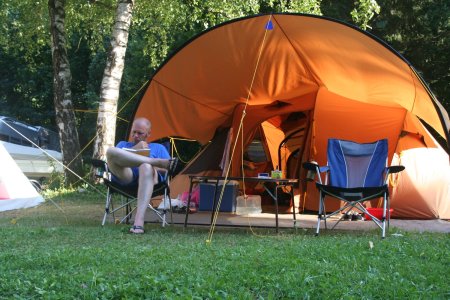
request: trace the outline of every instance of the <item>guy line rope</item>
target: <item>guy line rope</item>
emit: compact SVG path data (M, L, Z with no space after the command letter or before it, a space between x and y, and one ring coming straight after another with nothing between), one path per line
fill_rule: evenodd
M239 125L229 161L224 179L220 195L213 215L213 219L208 236L206 243L209 244L211 243L216 224L219 211L221 203L224 193L230 170L239 136L241 135L241 145L243 145L243 123L246 113L246 111L255 79L259 64L268 32L270 30L272 30L272 15L269 15L269 19L266 23L264 34L255 66L252 77L244 108ZM242 148L241 158L242 174L242 179L244 191L244 197L245 195L245 174L243 170L243 155L244 149Z

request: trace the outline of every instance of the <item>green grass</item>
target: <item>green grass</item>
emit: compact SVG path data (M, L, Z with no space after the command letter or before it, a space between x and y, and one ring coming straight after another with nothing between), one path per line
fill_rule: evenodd
M379 237L379 230L359 232L325 231L318 238L309 230L283 229L278 235L271 229L259 229L254 233L247 229L234 229L216 228L212 242L206 243L209 227L200 227L184 229L180 226L162 228L155 224L146 224L146 234L139 236L127 234L128 225L109 225L102 228L99 224L102 216L103 197L92 193L68 192L63 194L49 193L54 204L50 201L36 208L0 213L0 299L253 299L450 299L450 290L448 280L450 239L448 234L403 232L397 230L401 235L390 236L383 240Z

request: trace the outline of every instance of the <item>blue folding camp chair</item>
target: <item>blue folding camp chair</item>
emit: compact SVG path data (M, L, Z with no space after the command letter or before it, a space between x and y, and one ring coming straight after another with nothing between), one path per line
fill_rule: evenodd
M128 224L132 217L133 213L136 209L137 197L137 187L131 187L123 186L111 180L111 173L106 162L102 160L94 159L91 162L94 169L94 173L97 178L102 179L107 188L107 193L106 197L105 210L102 222L102 226L106 223L107 217L111 216L113 221L117 224L120 223L124 223ZM173 162L170 169L166 171L162 171L162 181L155 185L153 191L152 198L158 196L162 196L162 201L170 203L164 203L164 207L170 208L161 210L155 209L150 203L147 208L152 211L161 222L162 227L168 224L166 218L167 211L170 211L172 219L172 210L170 196L170 182L171 178L174 174L178 162L178 158L172 158ZM114 195L120 196L121 202L114 206Z
M328 164L322 167L313 162L308 162L303 164L304 168L317 175L316 186L320 193L319 199L318 220L316 234L318 236L319 232L322 219L327 229L326 219L344 212L334 225L332 229L344 218L345 214L354 209L364 214L369 216L382 231L382 238L385 238L386 228L386 222L389 222L389 192L387 183L389 174L404 171L404 166L395 166L387 167L388 147L388 143L387 139L380 140L373 143L367 143L361 144L350 141L334 139L329 139L328 142L327 154ZM382 197L383 213L381 219L374 216L364 206L363 202ZM344 201L344 204L338 210L327 213L325 205L325 197L328 196ZM321 173L325 173L325 177L323 181Z

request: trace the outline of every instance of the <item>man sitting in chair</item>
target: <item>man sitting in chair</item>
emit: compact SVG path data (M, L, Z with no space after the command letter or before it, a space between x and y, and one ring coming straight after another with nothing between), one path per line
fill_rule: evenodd
M158 169L169 169L172 161L167 149L163 145L156 143L147 143L146 140L150 136L151 128L151 124L149 120L145 118L136 118L133 123L131 133L131 142L123 141L119 142L116 147L110 147L107 151L106 155L109 168L113 174L112 181L128 187L136 186L138 188L136 213L134 221L134 225L130 228L130 233L139 234L144 233L144 221L145 213L155 185L161 180L161 176L158 172ZM142 149L149 149L148 155L140 155L121 148Z

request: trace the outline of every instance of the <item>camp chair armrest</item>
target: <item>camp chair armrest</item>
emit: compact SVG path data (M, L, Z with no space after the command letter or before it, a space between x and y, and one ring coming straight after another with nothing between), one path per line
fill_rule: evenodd
M318 171L322 173L324 172L328 172L330 168L328 167L330 166L318 166L320 165L314 162L305 162L304 164L303 162L303 167L309 171L313 171L316 172Z
M162 175L162 180L165 181L167 180L169 171L166 169L161 168L157 168L157 172L161 177Z
M317 168L319 168L319 165L317 163L311 162L306 162L304 163L303 164L303 168L304 168L309 171L317 171Z
M308 170L306 178L307 181L313 181L317 173L318 182L321 183L322 183L322 179L320 175L320 173L327 172L329 171L329 167L327 166L322 166L324 167L319 166L316 162L305 162L304 164L303 162L303 167L307 170Z
M96 168L103 168L105 170L107 169L107 165L106 161L98 159L92 159L91 162L92 166Z
M331 171L330 170L330 167L328 166L323 166L319 167L319 171L322 173Z
M163 181L167 181L169 179L174 175L179 159L177 157L173 157L168 160L170 160L169 165L169 169L158 168L158 173L163 177Z
M388 174L394 173L398 173L404 170L405 168L405 167L401 165L397 165L395 166L391 166L386 168Z
M103 160L97 159L93 159L92 158L91 163L94 169L94 174L97 178L101 178L105 179L110 180L110 171L109 173L107 162Z

